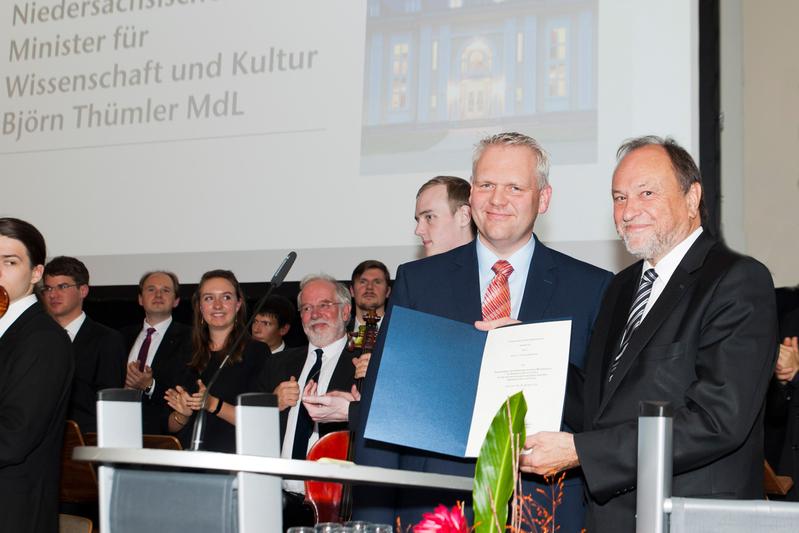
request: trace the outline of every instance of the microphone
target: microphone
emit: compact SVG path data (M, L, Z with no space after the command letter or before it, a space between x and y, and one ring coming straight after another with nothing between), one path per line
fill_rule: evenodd
M190 449L192 451L200 451L203 441L203 435L207 413L205 409L210 391L215 382L218 378L222 370L230 359L232 353L249 333L254 319L274 290L281 285L294 263L297 257L297 252L291 251L286 256L275 272L270 282L269 288L256 305L245 327L231 346L231 351L227 354L207 385L202 397L199 411L193 425Z

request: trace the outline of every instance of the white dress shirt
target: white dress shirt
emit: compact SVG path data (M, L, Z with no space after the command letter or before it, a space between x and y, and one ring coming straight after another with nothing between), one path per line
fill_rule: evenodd
M674 272L690 248L702 233L703 229L701 226L693 232L671 250L653 267L649 261L644 261L641 276L650 268L654 268L657 276L652 286L652 290L649 296L641 321L643 321L650 310L660 296Z
M271 351L271 354L275 354L283 351L286 347L285 342L281 342L281 344L275 349Z
M156 324L150 324L145 320L141 330L129 353L128 363L133 362L138 360L138 354L147 335L147 329L151 327L156 329L152 334L145 365L151 367L156 353L166 331L172 322L172 316Z
M12 324L32 305L38 300L34 294L30 294L10 304L5 314L0 320L0 339Z
M154 357L167 330L172 322L172 316L154 325L149 324L145 318L142 330L140 332L129 353L128 363L138 361L138 354L147 335L147 330L151 327L155 329L151 337L150 344L147 354L145 365L151 368L153 363ZM155 378L148 388L143 391L150 398L155 388Z
M286 428L281 454L281 457L290 459L292 455L296 425L303 392L309 373L317 358L315 351L319 347L309 344L305 363L297 380L300 391L300 398L297 404L289 409ZM346 345L348 339L346 335L338 340L323 348L322 363L317 382L317 395L325 394L340 356ZM286 480L282 483L285 489L290 491L304 493L304 482L300 480ZM318 425L314 423L314 428L308 443L308 448L319 439Z
M73 343L75 338L86 318L85 312L81 312L81 314L71 322L64 327L68 334L70 339Z
M525 289L534 254L535 240L531 234L530 240L512 255L506 259L513 267L513 271L508 279L511 303L511 318L518 318ZM484 245L479 234L476 240L476 246L480 286L481 302L483 301L488 287L495 276L492 267L500 258Z

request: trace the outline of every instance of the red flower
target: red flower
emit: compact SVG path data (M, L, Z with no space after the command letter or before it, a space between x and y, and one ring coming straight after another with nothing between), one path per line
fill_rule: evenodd
M449 511L443 504L435 508L434 513L425 513L421 522L420 522L413 527L413 533L468 533L469 529L464 515L462 506L456 505Z

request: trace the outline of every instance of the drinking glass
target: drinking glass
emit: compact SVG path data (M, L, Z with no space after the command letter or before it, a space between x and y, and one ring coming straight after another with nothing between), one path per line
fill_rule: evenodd
M391 525L387 524L369 524L364 531L367 533L393 533L393 529Z

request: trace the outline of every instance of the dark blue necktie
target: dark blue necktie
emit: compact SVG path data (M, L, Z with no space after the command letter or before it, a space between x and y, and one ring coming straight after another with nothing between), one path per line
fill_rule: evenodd
M292 459L305 459L308 451L308 442L313 430L314 423L304 405L300 402L295 432L292 454ZM321 369L323 350L318 348L315 350L316 356L316 360L309 373L305 383L307 384L310 380L314 380L318 382L318 378Z
M618 352L610 366L608 373L608 384L612 381L615 372L620 364L621 358L628 345L631 336L642 320L643 315L657 274L653 268L651 268L645 271L632 304L629 315L621 340Z

